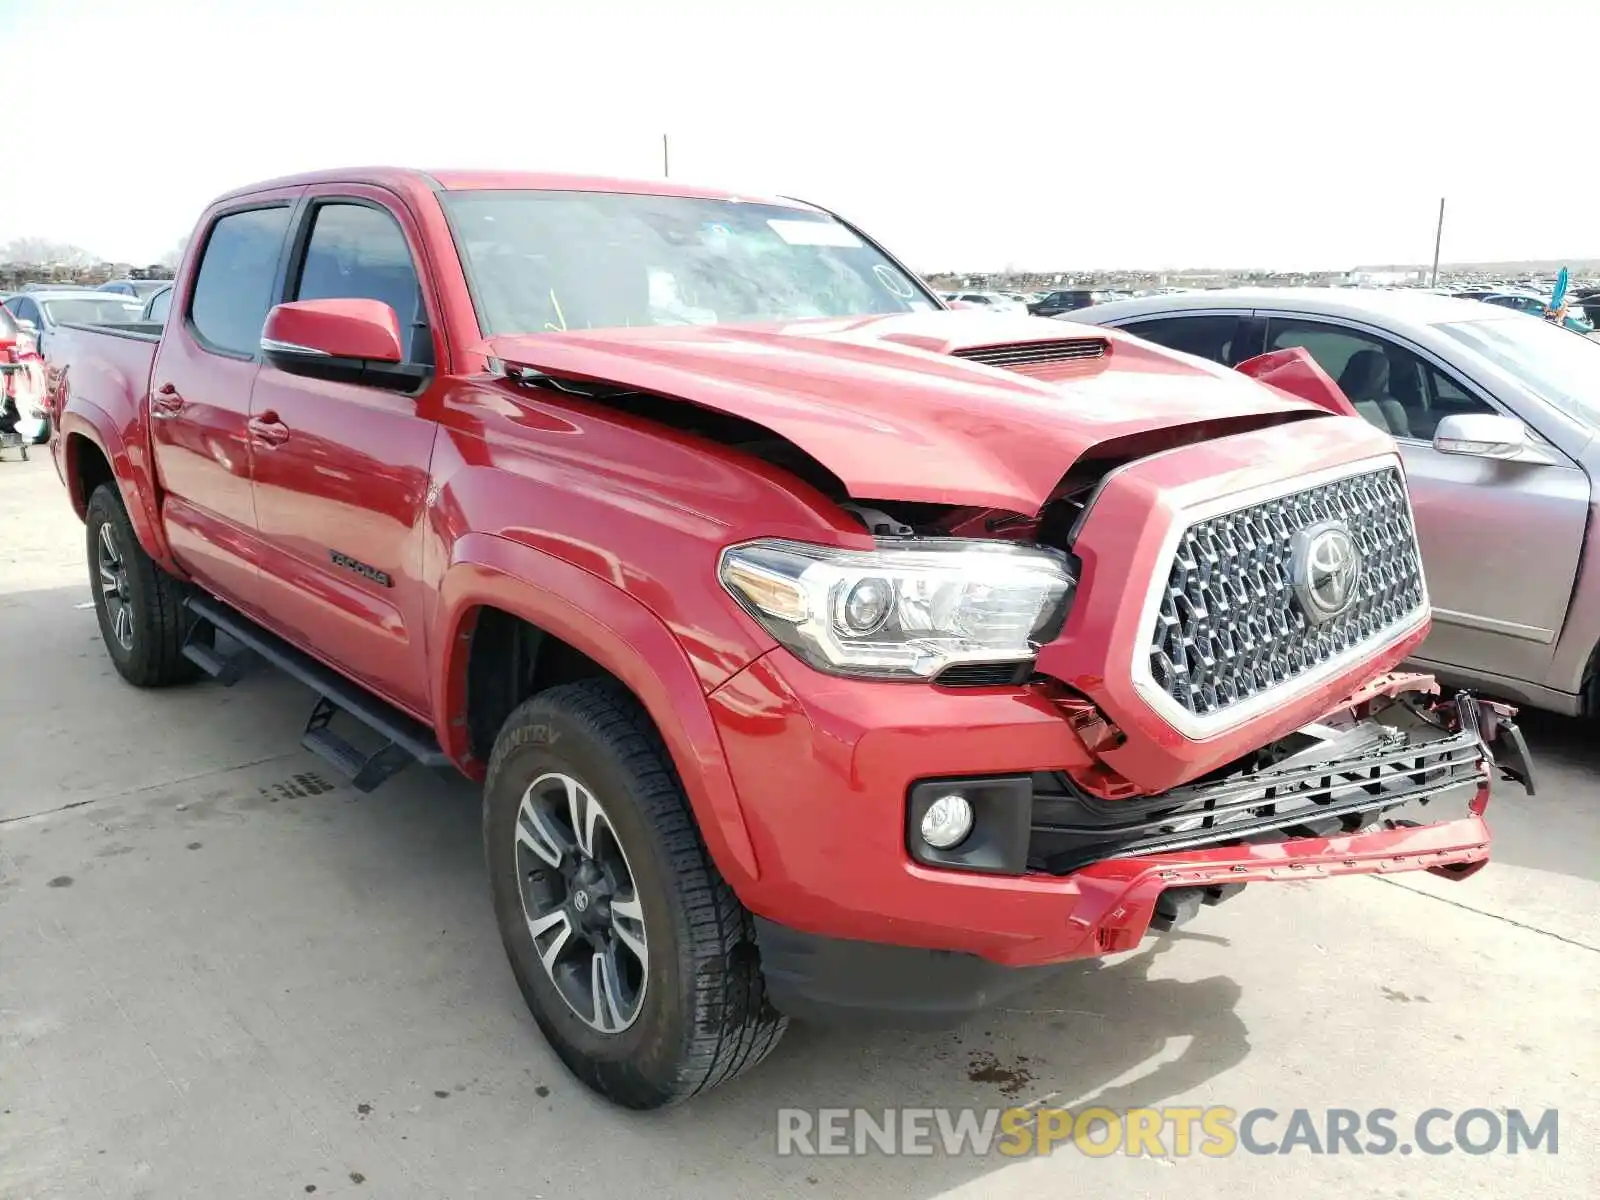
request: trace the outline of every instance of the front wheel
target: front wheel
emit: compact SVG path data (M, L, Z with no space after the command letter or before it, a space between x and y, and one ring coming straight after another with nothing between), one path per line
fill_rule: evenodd
M159 687L192 680L199 672L182 653L187 627L183 585L158 567L141 547L115 485L105 484L94 491L86 510L87 549L90 580L103 641L117 671L127 681L139 687Z
M590 680L550 689L514 710L496 741L486 779L484 833L496 917L515 977L541 1031L569 1069L596 1092L628 1108L649 1109L680 1102L757 1064L775 1047L787 1023L767 1002L749 916L711 862L659 734L635 699L612 680Z

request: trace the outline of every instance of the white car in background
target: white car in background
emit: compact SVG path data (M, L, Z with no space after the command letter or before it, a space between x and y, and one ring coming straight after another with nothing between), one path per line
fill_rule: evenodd
M963 302L975 306L988 308L994 311L1015 314L1026 314L1027 309L1025 304L1003 293L982 291L964 291L946 294L946 299Z
M137 322L144 306L142 301L126 295L87 289L41 288L11 296L3 304L17 321L29 323L34 330L40 355L48 359L50 342L57 327L67 324L125 324Z

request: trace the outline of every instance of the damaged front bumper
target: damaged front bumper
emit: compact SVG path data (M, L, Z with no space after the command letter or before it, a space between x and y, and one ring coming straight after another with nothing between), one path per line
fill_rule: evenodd
M1511 710L1462 693L1442 703L1414 690L1433 687L1426 677L1407 676L1386 681L1392 689L1308 725L1270 750L1270 762L1255 762L1150 798L1104 800L1087 793L1062 772L1034 776L1028 868L1062 876L1108 859L1141 857L1234 843L1259 845L1305 838L1329 838L1419 823L1391 815L1412 805L1418 815L1438 798L1471 796L1467 810L1478 816L1487 802L1487 781L1501 751L1500 771L1532 788L1531 762Z
M1247 762L1155 797L1109 801L1089 795L1059 772L933 780L927 794L967 787L980 816L970 841L978 859L962 864L959 850L941 862L913 845L922 782L909 793L904 888L918 903L871 933L809 932L772 918L756 920L763 965L775 1005L797 1017L942 1024L989 1005L1037 976L1035 969L1135 948L1150 930L1170 927L1249 883L1424 870L1463 879L1488 862L1491 838L1484 816L1493 777L1511 777L1532 791L1531 765L1512 710L1463 693L1442 701L1427 676L1391 676L1370 685L1345 705Z

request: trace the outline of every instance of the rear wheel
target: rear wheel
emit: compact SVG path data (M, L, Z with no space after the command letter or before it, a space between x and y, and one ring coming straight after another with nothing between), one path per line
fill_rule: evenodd
M187 625L183 585L158 567L140 546L116 486L105 483L92 494L86 513L88 565L95 607L104 643L116 669L128 682L141 687L160 687L194 679L199 671L182 653Z
M570 1070L595 1091L626 1108L649 1109L680 1102L755 1065L775 1047L787 1022L767 1004L749 916L711 862L658 733L634 698L612 680L589 680L544 691L512 712L495 744L485 788L485 839L496 918L519 986L543 1034Z

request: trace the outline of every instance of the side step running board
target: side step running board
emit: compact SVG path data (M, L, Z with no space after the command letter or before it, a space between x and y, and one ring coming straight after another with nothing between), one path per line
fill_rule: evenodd
M208 595L192 595L185 604L195 619L182 653L212 678L229 687L242 676L250 654L258 655L318 693L301 745L331 763L358 791L369 792L414 761L428 767L448 766L449 761L431 731L415 719L371 695L289 643ZM385 738L385 744L370 754L359 749L330 729L334 717L342 711ZM210 633L220 630L241 647L241 652L229 655L218 652Z

